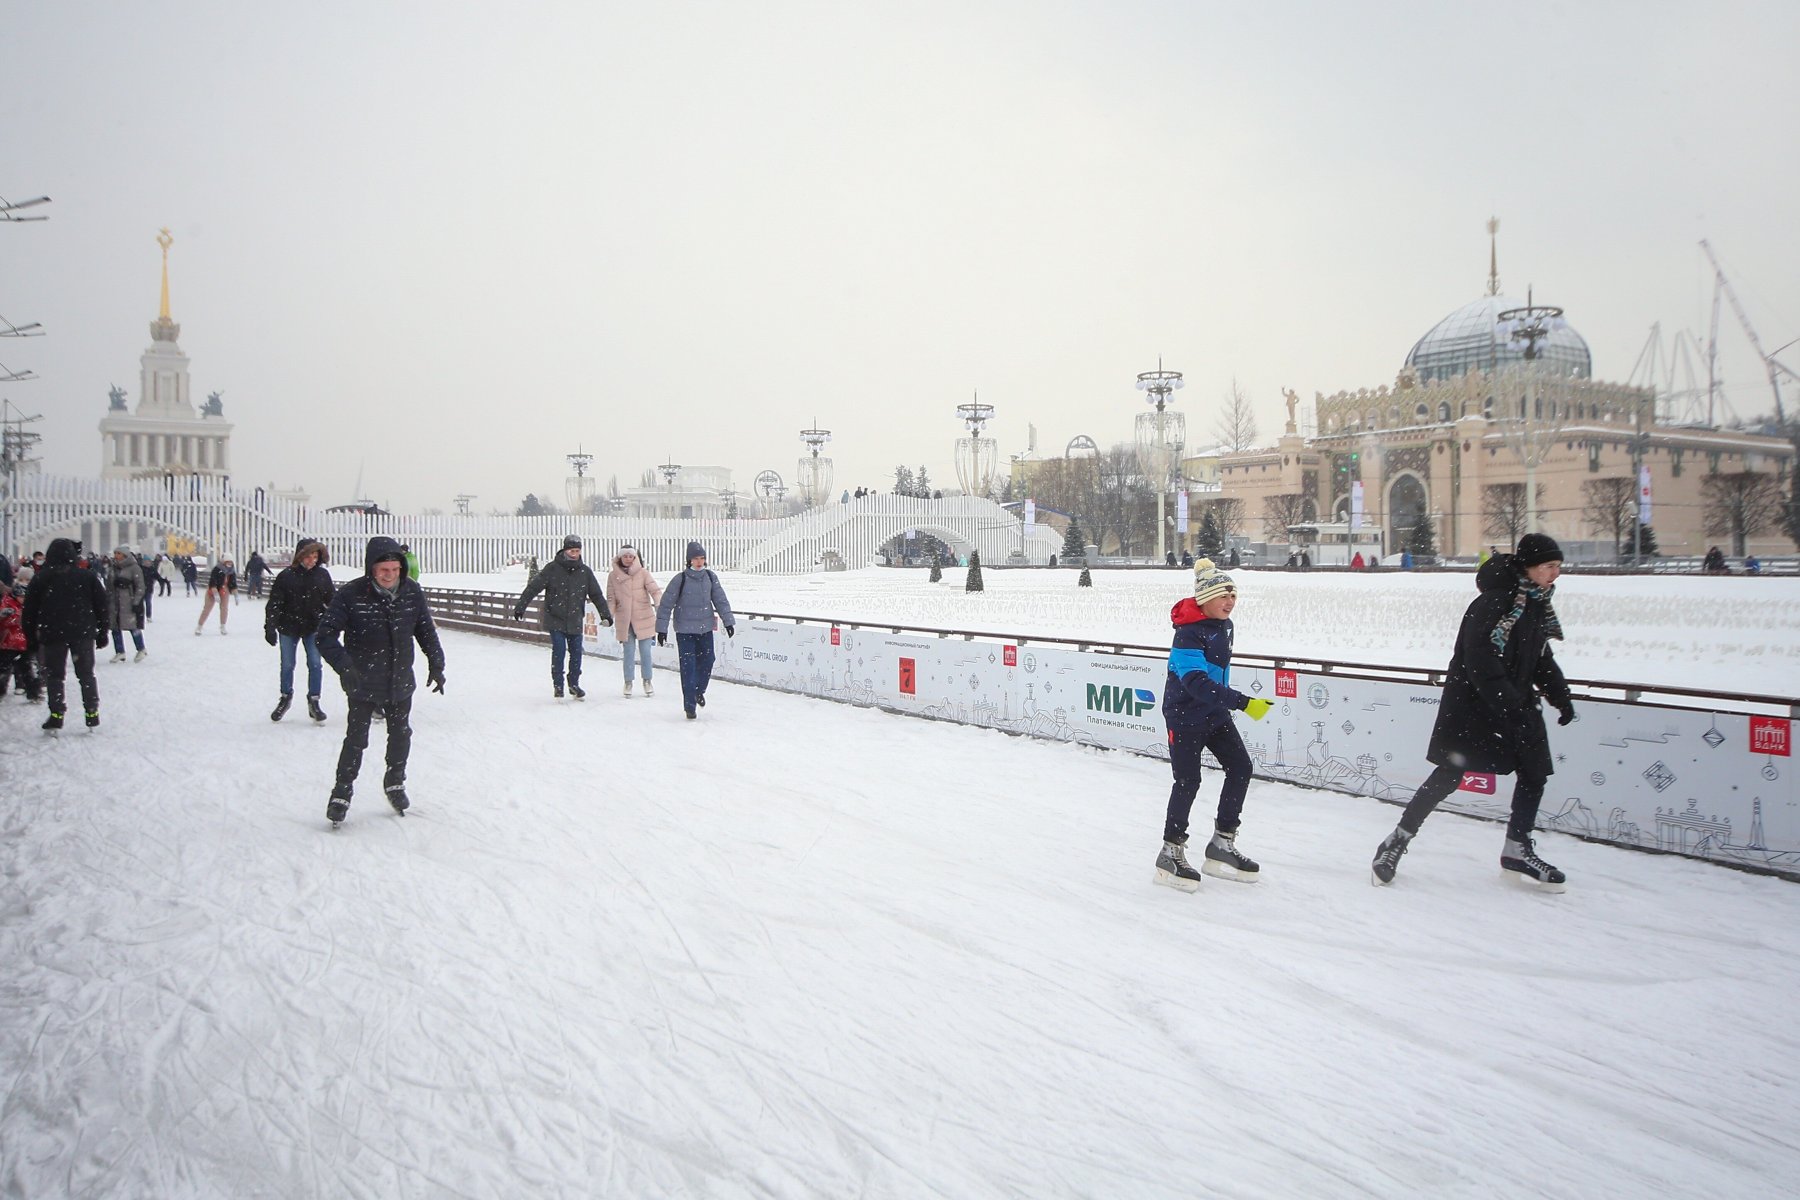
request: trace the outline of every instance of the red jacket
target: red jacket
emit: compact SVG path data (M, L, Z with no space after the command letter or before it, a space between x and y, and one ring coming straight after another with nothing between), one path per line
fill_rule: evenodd
M22 618L22 603L9 591L0 594L0 651L24 651L27 645Z

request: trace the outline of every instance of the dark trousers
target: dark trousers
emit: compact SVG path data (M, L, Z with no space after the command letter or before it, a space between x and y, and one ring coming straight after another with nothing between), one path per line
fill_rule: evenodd
M4 668L18 690L24 693L28 700L36 701L41 693L38 672L39 651L20 651L0 652L0 663L6 664ZM0 683L0 694L4 693L4 686Z
M1416 834L1427 816L1459 786L1464 773L1462 769L1454 766L1438 766L1415 793L1403 812L1399 825L1411 834ZM1523 840L1532 834L1548 777L1521 770L1515 784L1507 837L1512 840Z
M144 619L147 623L152 617L154 589L147 583L143 593L142 602L144 613Z
M98 691L94 673L95 647L92 638L83 638L74 643L44 641L40 646L45 678L49 711L58 714L65 712L65 680L67 665L72 659L85 711L98 712Z
M384 789L404 785L411 740L410 699L402 701L391 701L384 704L349 699L345 735L337 766L333 795L350 799L368 743L372 719L378 708L384 711L387 730L386 765Z
M1202 752L1210 750L1225 771L1215 822L1218 831L1236 833L1252 772L1252 762L1235 724L1229 720L1209 737L1202 740L1197 730L1169 730L1169 752L1174 781L1169 797L1164 836L1166 841L1182 841L1186 837L1190 813L1201 781Z
M582 633L567 634L556 630L551 630L551 672L553 685L560 689L564 683L564 669L565 649L568 659L567 679L570 684L578 685L581 676L584 647Z
M698 634L676 633L684 708L690 710L696 707L697 700L705 695L715 661L714 634L710 631Z
M158 594L166 596L172 594L172 586L169 580L158 574L155 578L156 589Z

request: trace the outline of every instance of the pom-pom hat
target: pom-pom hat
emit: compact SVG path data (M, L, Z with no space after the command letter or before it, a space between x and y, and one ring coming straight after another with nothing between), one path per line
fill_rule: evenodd
M1195 563L1194 571L1195 575L1194 598L1196 604L1203 606L1209 601L1223 595L1235 595L1237 591L1236 585L1230 576L1218 568L1210 558L1202 558Z

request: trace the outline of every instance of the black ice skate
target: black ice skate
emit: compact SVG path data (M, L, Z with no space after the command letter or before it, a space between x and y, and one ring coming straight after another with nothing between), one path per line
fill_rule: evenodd
M307 696L308 715L314 722L323 722L327 717L320 705L318 696Z
M280 722L289 709L293 698L291 693L284 693L279 696L277 704L271 713L270 718L272 722Z
M398 815L404 816L410 804L403 784L390 784L384 790L388 801Z
M692 707L688 707L684 709L686 719L691 720L697 719L696 709Z
M564 698L564 690L562 684L553 685L553 698L558 699Z
M585 691L579 687L579 685L572 681L568 685L568 690L571 696L577 700L581 700L585 698Z
M1154 883L1191 893L1197 891L1201 884L1202 876L1189 865L1185 857L1185 837L1179 841L1165 841L1157 857L1153 879Z
M1413 835L1397 827L1380 845L1372 863L1372 883L1377 886L1389 885L1395 876L1399 859L1406 853Z
M328 801L326 816L332 827L337 828L347 816L350 800L347 796L333 794Z
M1239 882L1254 883L1259 879L1259 865L1237 850L1235 846L1235 833L1215 832L1205 849L1202 869L1204 873L1215 877Z
M1502 875L1533 886L1547 892L1560 893L1566 890L1566 877L1563 872L1537 855L1532 839L1528 837L1521 840L1507 839L1500 861Z
M96 711L85 711L85 723L87 728L91 730L97 728L100 723L99 713Z
M62 730L64 723L64 714L59 712L51 712L40 728L49 733L56 733Z

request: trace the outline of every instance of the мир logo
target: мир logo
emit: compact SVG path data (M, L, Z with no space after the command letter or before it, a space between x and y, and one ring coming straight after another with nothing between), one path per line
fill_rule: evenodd
M1157 704L1155 695L1147 689L1088 683L1086 690L1086 706L1089 712L1095 711L1139 717Z

